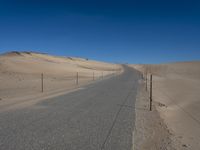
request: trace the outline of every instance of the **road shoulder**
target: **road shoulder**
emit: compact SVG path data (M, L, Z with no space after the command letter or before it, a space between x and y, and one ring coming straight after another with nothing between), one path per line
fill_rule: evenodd
M145 90L143 81L140 81L140 85L138 89L138 92L135 105L135 115L136 113L135 127L133 135L133 150L174 150L173 146L172 145L171 134L164 123L155 107L156 106L153 106L153 110L151 113L149 110L149 103L148 94Z

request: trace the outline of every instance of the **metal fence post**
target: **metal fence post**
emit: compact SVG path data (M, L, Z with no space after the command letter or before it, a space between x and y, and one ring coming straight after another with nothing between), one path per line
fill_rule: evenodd
M150 111L152 111L152 73L150 76Z
M77 71L76 78L76 83L78 86L79 80L79 75Z
M44 76L42 72L41 77L41 91L43 94L44 90L44 82L43 84L44 81L43 80Z
M93 82L95 80L94 71L93 73Z
M145 88L147 92L148 88L147 89L148 81L147 74L146 72L145 81L146 86L145 87L147 88Z

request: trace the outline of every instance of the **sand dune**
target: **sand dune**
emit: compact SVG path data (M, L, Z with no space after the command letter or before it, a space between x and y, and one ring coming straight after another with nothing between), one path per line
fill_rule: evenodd
M133 65L133 67L139 70L144 73L147 68L148 72L153 74L153 97L154 103L168 127L170 129L174 136L173 135L174 144L177 149L182 149L199 150L200 148L200 114L200 93L199 95L200 87L200 62L179 62L181 63L176 63L156 65Z
M30 52L10 52L0 56L0 106L4 103L9 103L18 100L27 99L32 96L41 95L41 73L45 74L44 75L44 91L43 95L50 93L55 93L61 91L65 91L77 87L76 82L77 71L78 72L79 80L79 85L85 84L93 80L93 74L94 72L95 81L103 76L107 76L120 71L121 70L121 66L114 64L107 63L89 60L81 58L67 57L63 57L53 56L45 54Z
M37 73L42 73L40 72L51 74L58 74L74 72L74 71L87 72L90 70L105 71L113 71L117 69L117 68L118 67L113 64L106 63L82 59L81 58L65 57L59 57L47 55L46 54L34 53L23 52L19 53L15 52L11 52L1 56L0 58L1 68L1 72L4 71L8 71L22 73L30 73L28 74Z

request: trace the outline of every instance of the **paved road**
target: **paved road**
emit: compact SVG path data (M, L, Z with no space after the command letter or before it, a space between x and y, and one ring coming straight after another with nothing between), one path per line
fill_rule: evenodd
M84 87L84 89L54 98L46 100L36 104L36 105L21 109L0 113L0 150L77 150L131 150L132 144L132 134L134 127L134 106L138 83L140 76L138 72L128 67L124 66L125 72L121 75L92 84Z

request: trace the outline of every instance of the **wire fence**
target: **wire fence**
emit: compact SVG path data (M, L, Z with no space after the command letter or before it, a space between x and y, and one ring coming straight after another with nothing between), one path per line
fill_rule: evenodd
M56 74L57 73L51 74L47 73L33 74L35 73L30 74L20 73L1 73L0 82L1 86L0 87L0 97L1 99L13 97L17 97L31 94L35 94L39 93L57 91L64 89L62 90L66 89L65 90L77 87L97 80L101 80L105 78L112 77L121 72L121 70L118 70L114 71L108 71L80 72L71 72L66 75Z

